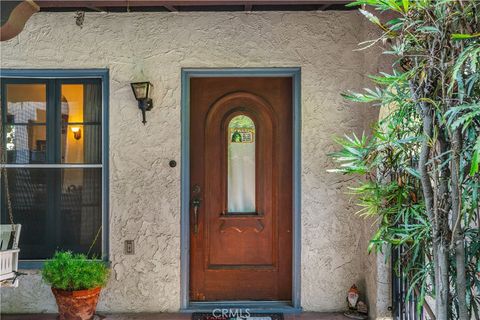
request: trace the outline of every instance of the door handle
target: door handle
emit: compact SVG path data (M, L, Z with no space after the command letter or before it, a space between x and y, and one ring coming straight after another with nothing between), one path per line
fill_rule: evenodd
M201 202L201 199L197 197L192 200L193 211L194 215L194 234L197 234L198 232L198 210L200 206Z

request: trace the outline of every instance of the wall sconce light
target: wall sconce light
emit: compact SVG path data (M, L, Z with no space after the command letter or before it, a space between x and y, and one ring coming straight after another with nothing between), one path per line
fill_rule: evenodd
M77 140L81 139L81 128L79 127L71 127L71 131L73 132L74 136L75 139Z
M138 102L138 106L142 112L142 122L145 126L146 120L146 111L152 110L153 106L152 100L150 96L153 85L149 82L138 82L136 83L131 83L131 86L136 99Z

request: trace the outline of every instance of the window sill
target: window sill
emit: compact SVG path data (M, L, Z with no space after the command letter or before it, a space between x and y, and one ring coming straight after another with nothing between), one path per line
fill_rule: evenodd
M19 261L18 266L19 271L24 270L38 270L42 269L44 264L46 260L25 260L23 261ZM106 265L106 266L110 268L112 262L104 260L103 261Z

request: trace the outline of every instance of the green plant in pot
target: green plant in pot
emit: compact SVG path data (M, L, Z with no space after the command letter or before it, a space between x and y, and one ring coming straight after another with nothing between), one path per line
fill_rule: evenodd
M80 254L74 254L68 251L56 252L54 256L51 260L46 261L42 270L42 276L45 282L50 285L58 306L60 320L89 320L93 318L100 293L102 287L106 285L109 275L109 269L102 261L94 260L89 260L86 255Z

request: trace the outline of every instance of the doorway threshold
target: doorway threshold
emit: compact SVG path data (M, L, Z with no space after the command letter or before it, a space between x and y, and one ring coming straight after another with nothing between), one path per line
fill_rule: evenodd
M247 310L251 313L287 313L289 314L302 312L302 307L293 307L291 301L209 301L207 302L190 302L188 307L181 309L180 312L188 313L197 312L212 312L219 309L236 309L245 311Z

